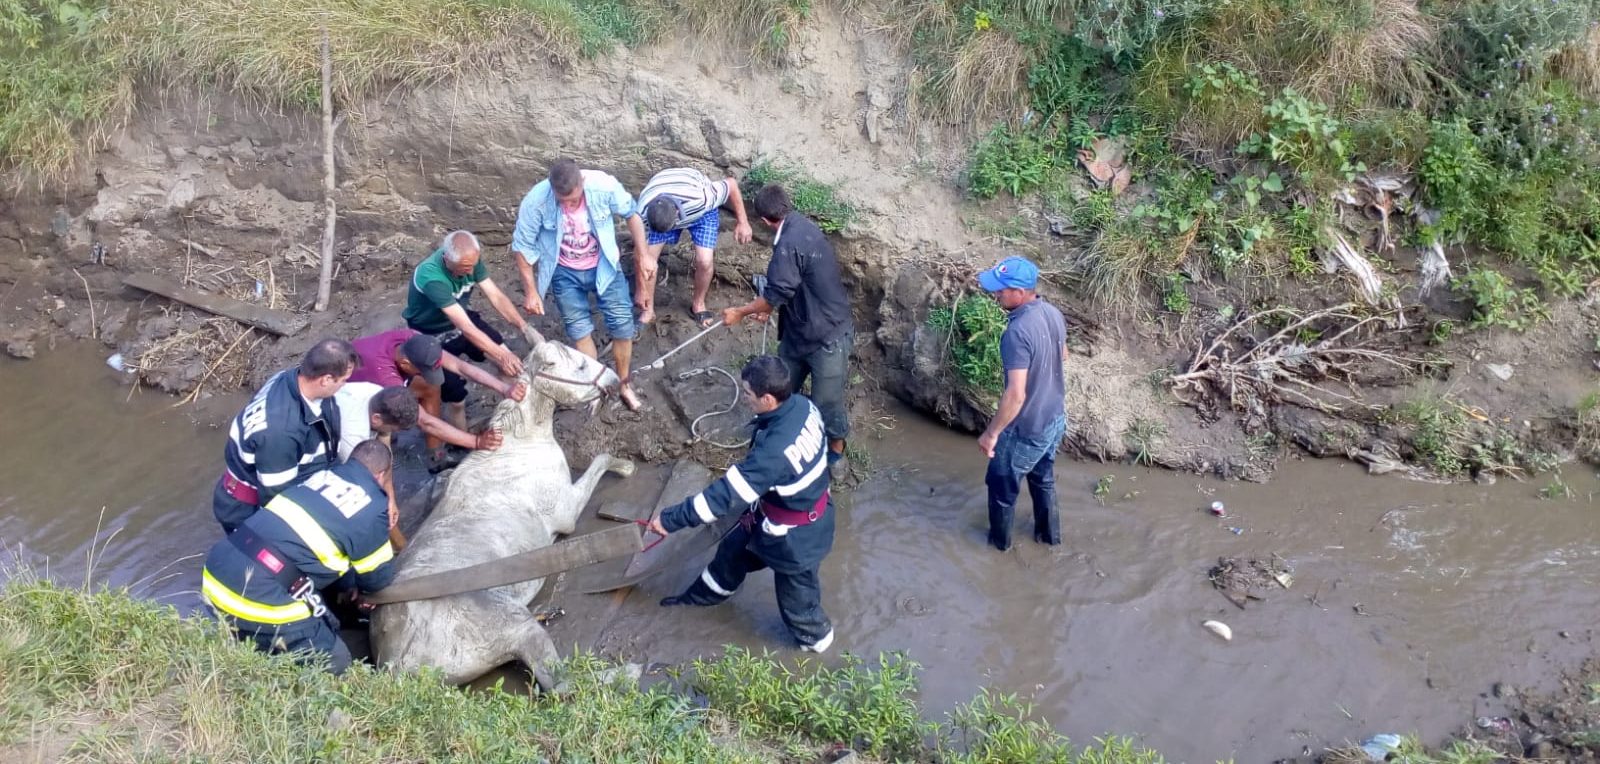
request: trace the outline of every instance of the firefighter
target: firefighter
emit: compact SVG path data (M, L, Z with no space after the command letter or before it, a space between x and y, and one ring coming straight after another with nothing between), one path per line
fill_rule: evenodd
M359 602L359 594L378 591L392 580L394 552L389 540L388 497L383 489L391 471L392 451L375 438L357 445L347 462L316 473L280 493L209 550L202 575L202 595L214 612L230 626L238 638L269 654L288 653L303 661L327 656L332 673L342 673L351 662L351 653L339 636L339 620L329 609L321 592L332 585L337 598Z
M807 397L792 392L790 370L781 358L763 355L750 361L741 371L741 388L746 402L756 414L750 450L746 457L703 491L652 516L649 527L660 535L708 523L737 510L741 512L739 524L724 538L712 562L684 593L661 600L661 606L718 604L731 597L751 572L772 568L778 605L783 620L804 651L823 653L835 639L832 625L823 610L818 569L833 545L835 522L829 487L828 446L823 416Z
M232 421L225 450L225 469L213 493L213 513L225 532L230 532L279 493L310 475L334 466L340 437L340 411L334 397L359 364L359 356L347 341L326 338L308 350L298 367L281 371L272 377Z

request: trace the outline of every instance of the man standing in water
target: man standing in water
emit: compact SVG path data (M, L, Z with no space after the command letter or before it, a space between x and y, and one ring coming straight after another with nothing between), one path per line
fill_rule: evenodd
M843 458L849 426L845 386L848 376L848 362L853 346L853 324L851 306L836 256L823 231L803 213L795 210L787 190L773 183L757 191L753 203L754 211L775 234L763 293L748 305L723 309L723 323L733 327L749 315L764 321L775 308L779 313L779 355L791 372L790 390L799 392L809 376L811 401L821 411L829 443L828 460L833 479L842 479L848 470Z
M1056 452L1065 432L1064 390L1065 322L1059 310L1036 294L1038 267L1023 257L1010 257L978 275L979 284L1008 312L1008 325L1001 338L1001 355L1005 376L1003 393L997 410L977 444L990 459L986 477L990 526L989 542L1000 551L1008 550L1014 510L1022 479L1026 476L1035 516L1034 540L1052 546L1061 543L1053 470Z
M781 358L761 355L748 363L740 374L745 403L756 413L750 451L743 460L729 468L724 476L693 497L655 513L648 526L660 535L712 522L735 511L742 512L739 524L723 539L712 562L684 593L661 600L662 606L719 604L732 596L751 572L772 568L780 616L803 650L822 654L834 640L834 630L822 607L818 569L833 545L835 522L829 487L823 416L806 397L790 391L791 373Z

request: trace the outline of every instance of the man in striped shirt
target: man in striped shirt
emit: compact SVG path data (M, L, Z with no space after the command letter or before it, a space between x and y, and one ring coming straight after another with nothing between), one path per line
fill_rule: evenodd
M641 312L639 322L646 325L654 320L654 291L659 257L667 244L680 242L685 231L690 235L694 249L692 314L702 328L715 322L717 316L706 309L706 300L713 272L713 254L718 238L720 218L717 210L725 204L730 206L736 217L735 240L741 244L751 242L752 233L737 182L732 176L713 182L702 172L689 168L673 168L659 172L651 178L639 196L648 235L645 257L639 259L636 270L636 297Z

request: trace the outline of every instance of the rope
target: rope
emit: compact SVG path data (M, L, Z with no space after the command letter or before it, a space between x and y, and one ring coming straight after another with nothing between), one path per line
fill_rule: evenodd
M686 380L692 377L713 372L719 373L726 377L733 386L733 395L728 404L721 409L708 412L697 417L691 422L690 430L693 437L689 445L700 442L724 449L736 449L744 447L752 441L748 438L733 444L721 443L699 433L698 424L709 417L731 413L737 405L741 392L737 378L725 369L715 366L709 366L687 370L678 375L679 380Z

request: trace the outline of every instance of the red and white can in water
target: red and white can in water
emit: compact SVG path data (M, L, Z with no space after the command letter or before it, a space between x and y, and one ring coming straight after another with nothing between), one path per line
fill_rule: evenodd
M1220 517L1225 517L1226 514L1224 504L1220 501L1213 501L1210 506L1210 512L1213 516Z

